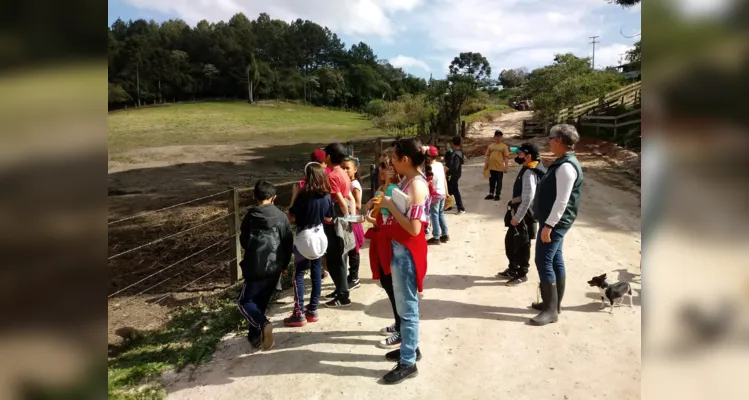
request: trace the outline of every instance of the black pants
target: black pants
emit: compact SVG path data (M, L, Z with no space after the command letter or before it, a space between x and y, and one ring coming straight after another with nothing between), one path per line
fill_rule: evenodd
M359 279L360 257L360 252L356 249L352 249L348 254L348 262L349 266L348 271L348 279L355 280Z
M324 224L324 231L328 241L328 245L326 255L328 271L335 285L335 290L338 295L338 300L344 300L349 298L349 291L348 287L346 266L344 262L343 245L342 240L336 234L334 225L330 224Z
M507 231L505 238L505 245L506 253L509 263L510 274L513 278L526 276L529 270L529 266L531 250L531 239L528 235L528 229L519 229L510 225Z
M392 275L386 275L381 266L380 269L380 281L383 288L386 292L392 307L393 313L395 320L395 328L397 332L400 332L400 328L401 320L397 311L394 294Z
M237 301L240 312L248 322L248 338L251 339L258 337L264 325L268 320L265 314L270 300L275 290L281 272L270 278L259 280L245 280Z
M448 182L448 189L450 194L454 196L456 205L458 211L466 211L463 204L461 195L459 189L459 181L460 177L451 176Z
M489 179L490 189L489 193L495 197L499 197L501 193L502 187L503 176L503 172L501 171L490 170L490 175Z

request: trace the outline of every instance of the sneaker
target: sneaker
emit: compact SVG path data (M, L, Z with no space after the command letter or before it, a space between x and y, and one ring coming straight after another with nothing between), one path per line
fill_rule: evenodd
M449 207L444 210L446 211L450 211L454 208L453 207Z
M318 311L316 310L312 311L309 310L305 311L305 318L308 323L311 323L316 322L319 320Z
M290 317L284 319L283 322L284 326L291 327L301 327L305 325L306 325L306 320L304 316L292 314Z
M396 332L393 335L383 340L378 342L377 347L385 349L395 348L399 348L402 342L402 339L400 333Z
M455 214L458 215L462 215L466 213L466 211L464 210L460 210Z
M275 340L273 334L273 326L268 320L263 326L261 332L262 350L266 351L271 349L275 343Z
M357 277L357 279L350 279L348 280L348 284L349 290L353 290L361 287L360 281Z
M260 348L262 344L262 340L261 335L255 336L257 337L252 337L248 334L247 338L252 347L252 348L256 349Z
M449 242L450 238L449 239L449 235L445 235L447 236L443 236L440 238L440 242L442 243L446 243Z
M528 278L525 276L519 276L521 277L516 277L513 279L512 279L506 283L506 286L515 286L517 285L528 281Z
M495 196L492 194L491 194L487 196L486 195L485 200L490 200L494 199Z
M405 366L399 363L383 377L383 381L388 384L394 384L399 383L405 379L412 378L418 376L418 370L416 364Z
M326 307L333 308L337 308L348 307L352 304L351 303L350 299L341 300L339 299L334 299L330 301L325 303L324 303Z
M498 201L500 200L500 196L498 195L497 195L494 197L494 201Z
M503 271L498 273L496 276L502 278L510 278L511 276L511 270L512 269L508 268Z
M396 349L389 352L385 355L386 360L391 361L398 362L400 359L401 354L401 350L400 349ZM416 351L416 360L417 362L421 360L422 356L422 355L419 348L417 348Z
M380 334L384 336L388 336L388 337L392 335L397 332L396 331L395 324L392 325L384 328L382 328L379 332Z
M433 237L428 240L427 239L427 244L430 245L437 245L441 244L439 239Z
M335 291L331 293L324 296L324 298L329 299L334 299L339 295Z

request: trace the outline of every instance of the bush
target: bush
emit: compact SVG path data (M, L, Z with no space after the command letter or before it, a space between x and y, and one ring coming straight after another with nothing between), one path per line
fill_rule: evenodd
M384 115L388 112L388 103L384 101L379 99L375 99L366 104L363 111L371 117L380 117Z

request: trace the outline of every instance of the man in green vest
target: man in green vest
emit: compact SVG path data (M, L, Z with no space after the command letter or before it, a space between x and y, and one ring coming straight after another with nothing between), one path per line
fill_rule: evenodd
M579 140L579 135L574 126L566 124L558 124L551 128L548 140L551 151L557 158L548 168L547 172L539 182L533 207L540 226L535 249L535 261L539 275L542 303L532 303L533 308L542 312L530 320L531 324L541 326L557 321L565 288L566 274L562 251L564 236L577 218L583 179L583 172L573 150L575 145Z

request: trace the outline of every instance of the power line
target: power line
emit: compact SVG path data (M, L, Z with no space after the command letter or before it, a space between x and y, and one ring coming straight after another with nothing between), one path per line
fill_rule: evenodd
M593 40L590 42L593 46L592 60L592 64L591 68L594 69L595 69L595 50L596 44L601 43L595 40L600 37L598 36L592 36L588 38L590 38Z

